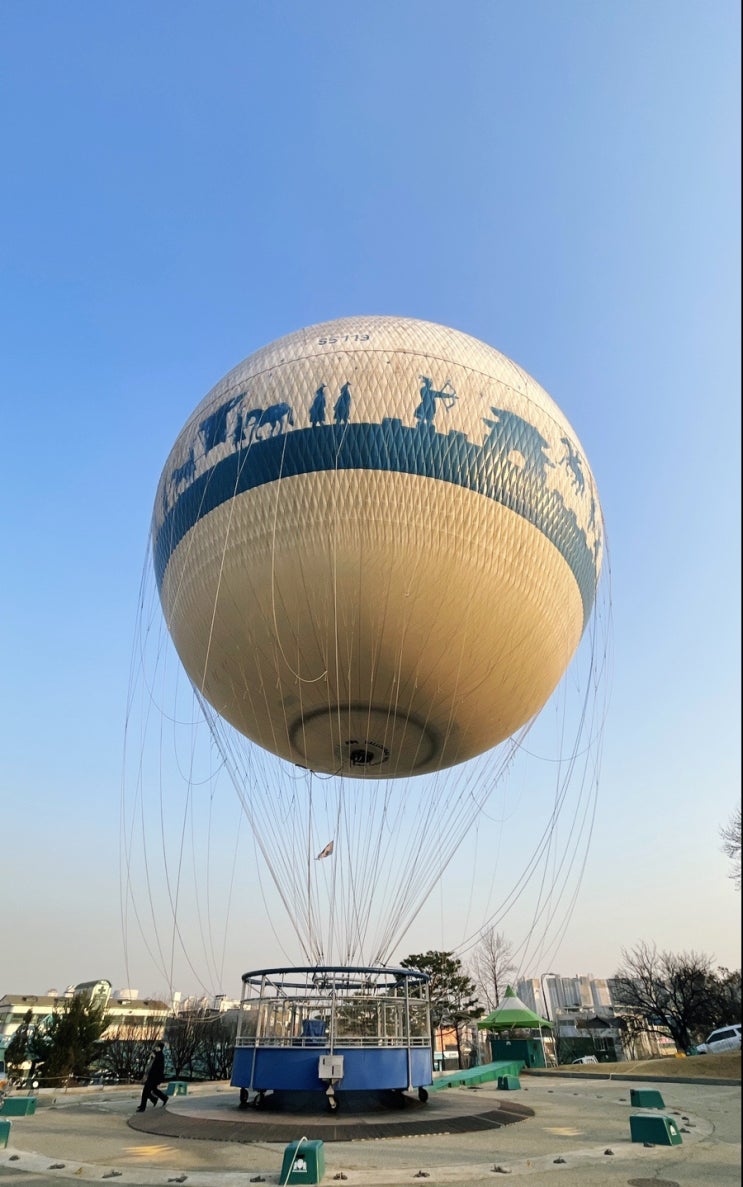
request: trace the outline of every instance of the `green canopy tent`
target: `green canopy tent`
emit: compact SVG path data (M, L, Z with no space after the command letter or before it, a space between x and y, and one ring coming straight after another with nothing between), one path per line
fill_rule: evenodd
M521 1029L538 1030L545 1066L547 1066L547 1059L544 1044L543 1030L553 1030L553 1024L548 1020L543 1018L527 1007L510 986L506 989L503 999L495 1009L476 1023L479 1029L494 1031L500 1031Z

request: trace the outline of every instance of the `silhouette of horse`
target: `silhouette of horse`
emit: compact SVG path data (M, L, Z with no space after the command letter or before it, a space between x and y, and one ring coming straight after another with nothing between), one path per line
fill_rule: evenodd
M249 442L255 440L259 441L278 435L294 424L292 408L287 403L279 403L264 409L253 409L244 416L244 433ZM268 434L261 436L259 431L265 426L269 426Z

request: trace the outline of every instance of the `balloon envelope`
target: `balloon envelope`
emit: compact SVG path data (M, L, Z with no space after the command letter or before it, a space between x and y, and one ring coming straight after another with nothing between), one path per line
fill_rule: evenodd
M577 647L593 605L602 556L601 515L595 483L576 435L556 405L536 382L500 352L458 331L409 318L344 318L292 333L248 357L212 390L186 423L164 467L157 494L152 528L155 571L168 629L193 684L221 716L254 742L283 758L321 773L386 778L431 772L465 761L510 736L546 703Z

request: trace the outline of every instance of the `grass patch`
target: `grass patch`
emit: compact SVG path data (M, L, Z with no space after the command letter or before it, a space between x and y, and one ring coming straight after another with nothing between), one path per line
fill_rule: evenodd
M684 1057L663 1057L651 1059L587 1065L561 1065L558 1070L562 1073L579 1076L599 1073L611 1073L624 1075L682 1077L741 1080L741 1051L715 1054L706 1054Z

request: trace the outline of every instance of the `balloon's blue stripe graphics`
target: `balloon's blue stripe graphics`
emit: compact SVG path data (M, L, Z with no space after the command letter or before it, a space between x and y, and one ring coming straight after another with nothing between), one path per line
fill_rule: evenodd
M153 541L154 565L159 588L173 552L190 529L214 509L242 492L288 477L335 470L375 470L418 475L470 489L514 511L541 531L560 552L574 575L582 597L585 626L594 604L598 564L596 550L590 546L573 510L566 506L560 494L546 484L544 444L536 430L522 419L493 408L501 432L495 432L496 423L485 421L494 429L482 445L472 444L463 433L441 434L425 420L410 428L397 419L384 419L380 424L354 423L316 424L312 427L281 432L240 448L197 476L193 456L170 475L168 508ZM515 447L526 461L519 468L508 457ZM503 432L504 416L512 416L511 431Z

